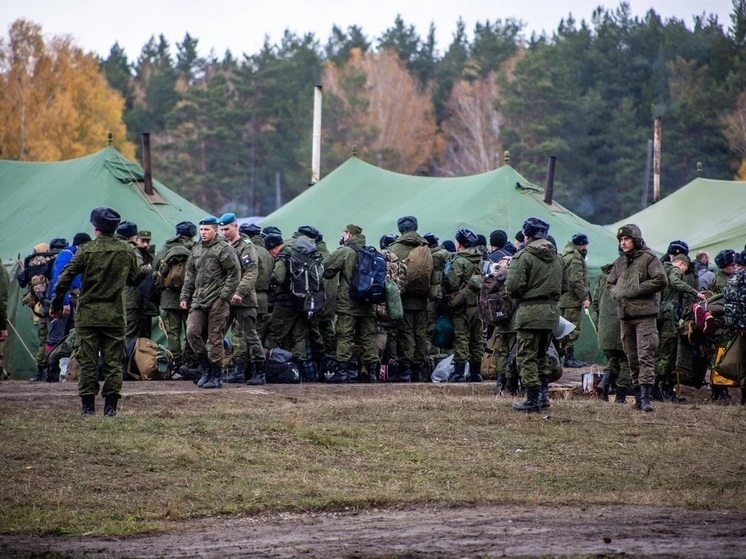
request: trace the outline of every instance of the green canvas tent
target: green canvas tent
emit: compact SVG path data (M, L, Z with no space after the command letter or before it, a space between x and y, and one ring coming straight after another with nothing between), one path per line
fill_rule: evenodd
M110 147L92 155L72 160L47 163L0 160L0 195L3 201L0 207L0 256L10 271L18 258L22 259L32 251L34 245L60 236L70 241L77 232L94 233L89 220L91 209L100 206L110 206L119 212L123 217L152 232L152 241L157 247L174 235L174 226L181 221L187 220L197 223L206 213L157 181L153 181L153 195L146 194L143 187L144 173L139 165L125 159L116 149ZM12 273L12 279L9 315L13 325L8 328L10 337L5 346L5 366L17 378L24 378L32 375L36 370L30 353L36 354L38 340L30 309L20 303L21 293Z
M544 189L529 182L508 165L483 174L457 178L445 178L410 176L382 170L353 157L303 193L265 218L260 224L278 226L287 239L300 225L309 224L320 229L331 248L349 222L361 226L369 244L377 247L381 236L387 233L397 233L397 219L405 214L418 217L420 233L432 232L444 240L453 238L458 228L467 226L488 237L492 230L503 228L511 239L529 216L537 216L550 223L550 234L556 239L560 252L575 232L585 232L590 240L588 259L590 288L594 288L600 267L618 258L617 241L612 231L589 223L555 202L550 205L544 204ZM584 360L591 361L598 359L595 333L586 318L577 352Z
M635 223L640 227L646 244L660 253L665 253L670 242L674 240L683 240L689 245L692 258L701 250L710 253L712 262L716 253L723 249L743 250L746 242L746 181L729 181L698 178L658 202L627 218L609 226L613 231L625 223Z

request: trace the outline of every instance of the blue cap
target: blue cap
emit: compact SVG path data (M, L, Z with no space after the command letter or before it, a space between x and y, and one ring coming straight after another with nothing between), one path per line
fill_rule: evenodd
M228 225L232 223L236 222L237 219L235 213L225 213L219 218L218 223L221 227L222 226Z
M218 225L218 220L215 216L209 215L207 216L206 216L200 220L199 225Z

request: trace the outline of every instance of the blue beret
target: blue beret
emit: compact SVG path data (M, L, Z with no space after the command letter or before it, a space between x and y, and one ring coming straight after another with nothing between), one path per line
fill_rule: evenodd
M189 221L185 221L178 223L175 227L177 235L189 237L194 237L197 233L197 226L193 223Z
M548 235L550 225L545 221L536 217L529 217L524 223L522 229L525 237L528 237L536 239L546 239Z
M111 208L109 207L98 207L91 211L90 220L91 224L97 229L106 234L113 234L116 230L120 222L121 218L120 214Z
M218 225L218 220L215 216L209 215L207 216L206 216L200 220L199 225Z
M225 213L219 218L218 223L221 227L222 226L228 225L232 223L236 222L237 219L235 213Z
M249 224L250 223L243 223L239 228L240 233L253 237L261 232L261 228L257 224L253 223Z
M121 222L116 230L117 235L119 235L125 238L130 238L136 236L138 232L138 228L136 224L130 221L125 220Z
M588 236L582 233L577 233L572 236L572 244L580 246L589 244L589 241Z
M405 216L398 219L397 225L400 232L401 233L412 231L416 231L418 227L418 222L415 216Z

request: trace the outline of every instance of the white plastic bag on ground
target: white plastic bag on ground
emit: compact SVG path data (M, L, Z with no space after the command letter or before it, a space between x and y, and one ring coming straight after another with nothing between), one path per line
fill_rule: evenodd
M431 378L433 383L447 383L449 377L455 370L454 359L454 355L451 354L438 363L432 373ZM468 376L469 372L469 364L467 361L465 371L465 376Z

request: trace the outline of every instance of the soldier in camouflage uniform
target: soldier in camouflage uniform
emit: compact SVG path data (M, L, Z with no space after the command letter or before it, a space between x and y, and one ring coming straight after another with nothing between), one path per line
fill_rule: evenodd
M554 246L548 239L549 223L532 216L523 223L523 233L526 245L511 260L506 281L506 292L517 304L514 320L516 329L517 349L516 362L523 385L526 389L526 400L522 403L513 403L513 410L537 413L549 405L547 389L550 372L547 351L552 338L552 332L559 320L559 299L565 285L563 263Z
M629 362L632 381L636 396L635 408L647 412L654 411L651 403L652 391L655 375L655 354L658 343L658 334L656 323L659 311L659 293L667 286L668 280L661 261L646 246L639 227L633 224L626 224L618 229L617 234L620 244L622 254L615 262L608 276L607 287L618 304L618 315L621 320L621 334L623 346Z
M121 222L116 231L116 238L128 246L132 247L136 255L139 272L136 278L126 285L124 294L125 300L126 330L126 342L128 350L133 347L137 338L142 337L143 333L141 329L144 304L142 295L138 289L138 285L151 270L151 266L145 263L141 252L138 248L136 241L138 230L136 223L126 220Z
M236 357L236 366L235 373L226 378L226 382L248 382L254 375L255 369L263 370L265 357L263 348L256 329L256 323L258 303L255 288L258 272L258 254L255 246L249 238L240 234L235 213L225 213L219 220L220 229L227 242L235 249L241 268L241 278L236 290L230 301L230 314L229 323L235 322L239 327L240 335L247 349L248 359L242 360Z
M443 282L445 293L449 296L462 291L464 296L462 305L452 307L451 311L454 328L454 370L447 382L482 382L480 371L482 355L483 323L477 311L477 295L481 288L482 272L482 252L477 246L477 235L468 228L461 228L456 233L456 255ZM467 361L469 365L468 379L465 372Z
M442 300L443 283L446 264L451 261L453 257L451 253L439 244L439 238L431 233L426 233L423 237L427 242L430 249L433 260L433 270L430 280L430 293L428 297L428 326L427 331L428 337L430 337L437 317ZM422 378L426 382L430 379Z
M274 266L274 258L269 253L265 247L265 242L263 237L259 234L261 230L259 226L254 224L248 225L243 224L239 228L239 232L248 236L256 248L258 260L257 278L255 288L257 296L257 324L256 328L262 343L265 341L271 312L269 301L269 288ZM246 349L244 346L243 350L245 354Z
M0 380L6 380L8 376L3 367L3 354L5 341L8 336L8 315L7 310L8 304L10 277L5 267L0 260Z
M218 237L218 219L212 215L201 219L199 226L200 242L193 247L191 256L188 260L185 281L180 294L180 309L190 309L187 321L187 340L199 360L202 374L197 384L203 388L220 388L222 384L222 361L224 357L224 347L223 343L230 311L229 303L238 285L240 278L240 266L234 249L224 240ZM205 331L207 332L207 342L202 338Z
M710 287L711 295L722 294L729 278L737 269L737 254L734 250L726 249L718 252L715 258L715 262L718 268L715 278Z
M582 233L576 233L561 253L567 281L567 290L563 292L560 298L560 312L562 316L576 327L565 339L565 354L564 367L577 368L585 365L574 358L574 346L580 336L583 310L590 306L590 299L588 291L588 273L585 259L587 255L588 237Z
M174 379L186 378L190 379L192 375L191 371L197 366L197 359L188 342L184 341L182 350L182 336L185 336L188 311L180 307L180 287L161 287L160 304L164 326L167 338L168 348L174 359ZM154 269L160 271L167 255L172 248L179 246L190 251L195 244L194 237L197 233L197 226L191 222L185 221L177 224L175 228L176 235L166 241L154 259Z
M317 348L320 344L322 354L329 355L334 355L336 352L336 333L334 324L336 315L336 305L339 282L338 278L325 278L324 282L325 296L325 300L323 310L312 318L312 338L318 336L319 342L311 341L315 353L319 353ZM330 254L322 234L311 227L317 234L315 240L317 248L321 254L323 258L327 258Z
M120 215L109 207L99 207L92 211L90 220L94 227L95 239L82 245L62 272L56 284L54 297L51 303L51 316L62 316L64 299L76 275L83 274L82 286L77 305L76 332L80 370L78 385L83 415L95 414L95 398L99 391L97 368L100 353L103 369L104 383L101 392L104 398L104 416L116 415L118 401L121 395L122 379L121 363L125 352L125 324L123 293L126 284L134 281L139 271L135 249L115 238L114 233L120 222Z

